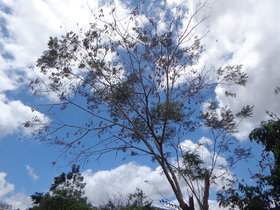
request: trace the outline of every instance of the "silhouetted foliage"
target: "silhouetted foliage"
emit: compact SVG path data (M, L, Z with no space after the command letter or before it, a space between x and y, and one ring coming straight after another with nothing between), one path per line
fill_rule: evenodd
M83 178L79 171L79 166L73 165L71 171L66 174L62 173L61 175L54 178L54 183L50 186L50 191L44 194L36 192L35 194L31 196L34 206L29 210L50 210L50 209L54 210L58 209L59 210L89 210L94 208L87 202L87 198L82 196L84 193L83 188L85 187L85 183L83 183Z
M238 189L230 188L218 194L218 200L220 201L220 205L225 206L236 206L242 209L247 209L251 210L256 209L280 209L280 140L280 119L274 116L274 119L269 120L261 123L260 127L255 129L250 133L249 138L251 141L255 141L263 146L263 150L261 155L262 159L260 160L258 164L260 172L254 174L250 177L256 181L256 185L251 186L243 182L238 182Z
M83 161L94 155L99 158L104 154L113 151L117 153L129 151L131 155L135 156L144 154L159 164L170 185L181 208L185 210L190 208L184 199L178 177L182 177L202 209L208 209L209 186L217 179L213 173L214 167L219 167L216 163L217 157L224 152L232 153L235 158L234 149L228 147L233 139L232 135L237 131L237 118L249 117L253 107L247 106L235 115L226 107L215 106L210 98L210 106L200 114L201 105L208 101L214 90L219 85L226 85L229 89L224 94L228 96L236 96L230 89L231 85L245 85L247 78L240 65L224 66L216 69L207 67L199 68L198 63L201 54L204 50L201 42L207 33L196 35L196 31L205 18L195 20L207 3L199 3L193 11L183 7L169 8L166 4L152 5L143 13L140 3L130 13L128 17L119 19L116 8L112 8L109 14L105 14L102 8L95 16L95 20L86 32L82 30L78 33L70 32L60 38L51 37L48 44L48 48L37 61L37 66L43 78L34 79L30 84L35 96L39 93L45 93L57 96L58 102L49 104L50 108L46 114L53 120L44 126L36 117L33 122L24 123L25 127L35 127L35 136L41 140L58 145L63 146L65 154L70 154L75 161ZM202 126L209 127L213 135L214 149L211 170L200 169L198 157L189 152L180 149L182 138L186 139L189 134ZM193 178L203 179L206 186L201 188L202 196L191 183ZM68 111L80 114L85 117L71 119L65 118L59 113ZM170 157L174 157L178 163L184 158L184 164L174 165ZM190 165L196 172L191 172L186 169L185 165ZM157 8L157 15L151 10ZM196 160L196 165L189 160Z

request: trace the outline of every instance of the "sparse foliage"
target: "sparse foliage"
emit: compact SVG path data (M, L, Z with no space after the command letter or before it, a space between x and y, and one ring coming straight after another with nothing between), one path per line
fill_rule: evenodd
M100 206L99 209L102 210L155 210L159 208L153 207L152 206L152 201L148 199L146 195L143 192L143 191L138 188L137 188L135 193L130 194L127 196L127 200L124 201L120 203L115 203L114 201L110 200L109 199L108 203L103 206Z
M75 161L87 160L94 155L98 158L107 152L129 152L134 156L145 154L160 165L182 209L190 209L184 198L179 181L182 177L199 203L201 209L208 209L208 202L210 183L214 182L216 178L213 173L217 158L222 152L229 151L229 143L234 139L231 135L236 132L237 124L235 117L247 117L252 108L247 106L236 115L226 107L220 107L212 101L208 109L200 114L200 106L208 101L216 85L245 85L247 78L240 65L220 67L216 70L212 68L199 68L197 64L201 54L204 50L201 42L206 34L194 34L204 19L197 21L196 17L205 5L200 3L192 10L181 7L170 8L163 4L150 7L144 15L140 3L126 18L119 18L117 14L117 8L113 8L108 15L102 9L95 16L95 22L91 23L88 31L76 33L70 32L60 38L51 37L48 44L48 48L38 60L36 64L44 78L34 80L30 84L35 95L42 93L56 95L58 101L49 105L48 115L52 122L34 131L35 136L43 141L63 146L65 154L71 154ZM198 157L189 151L181 150L182 138L186 138L193 132L201 126L209 127L213 135L214 149L212 156L212 164L210 168L200 168L201 163ZM192 178L204 180L205 185L201 198L192 183ZM63 118L60 112L71 113L79 113L79 118ZM25 127L42 125L37 118L32 122L26 122ZM231 96L236 94L229 90L224 94ZM154 11L148 11L156 8L157 15L162 18L157 18ZM188 171L187 165L191 166L195 171ZM174 164L174 157L178 164Z

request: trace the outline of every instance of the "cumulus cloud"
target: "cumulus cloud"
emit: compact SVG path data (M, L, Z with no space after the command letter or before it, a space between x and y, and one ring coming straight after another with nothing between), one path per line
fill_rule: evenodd
M172 191L165 177L162 175L160 167L157 167L154 171L149 167L139 165L133 162L125 164L111 170L101 171L94 173L90 170L85 171L83 175L87 184L85 188L85 192L90 202L95 205L103 204L107 201L120 193L126 195L135 192L136 188L140 188L148 197L156 201L164 197L172 196Z
M211 30L204 42L206 50L201 59L201 64L218 67L228 64L243 64L243 68L249 77L247 86L233 89L238 93L237 98L233 99L224 96L225 87L219 85L215 91L220 105L228 105L235 111L239 110L242 105L254 105L254 117L244 121L240 127L239 139L246 139L249 131L253 129L261 121L267 119L265 110L269 110L279 114L278 105L280 101L280 97L274 96L273 90L279 84L280 74L278 69L279 63L279 49L280 39L278 35L280 31L279 13L276 8L280 7L280 3L276 0L266 1L218 0L209 0L204 10L199 17L211 14L202 25ZM77 30L81 27L88 28L88 23L94 19L90 10L95 11L102 5L101 1L91 1L83 0L78 2L74 0L64 0L59 2L52 0L33 0L26 2L18 0L2 0L0 4L4 6L0 15L1 21L1 31L0 46L2 53L0 57L1 66L0 71L0 94L4 95L1 100L2 106L6 106L3 100L6 90L15 90L21 86L20 75L29 78L34 76L34 72L26 67L34 65L35 61L45 48L49 36L59 35L71 30ZM16 130L19 122L16 121L6 133L10 134ZM121 9L121 13L126 14L127 10L119 0L115 2ZM168 0L167 4L173 7L175 3L183 4L181 1ZM199 1L195 0L190 2L189 6L194 8ZM37 18L29 18L31 13Z
M125 196L136 191L136 188L140 188L145 194L149 198L153 200L156 204L160 199L169 198L173 198L173 193L171 188L164 175L163 175L160 166L153 170L149 167L136 164L135 162L130 162L130 163L122 165L114 169L101 171L94 173L90 169L82 173L82 174L86 183L85 194L90 202L94 205L100 205L105 204L109 200L118 201L120 198L125 200ZM211 207L216 206L210 209L219 209L217 202L209 200L209 204ZM186 187L183 187L182 189L186 196L188 195L188 191ZM180 186L185 186L184 182L181 180ZM172 203L177 204L177 201L172 201ZM163 207L167 209L167 206ZM217 182L220 184L222 182Z
M34 169L28 165L26 165L26 169L28 173L29 176L34 180L40 179L39 178L39 176L35 174Z
M267 120L265 109L280 114L278 105L280 102L280 97L274 95L274 89L279 85L280 77L279 65L280 63L279 54L280 36L280 21L279 23L280 14L277 8L280 8L280 2L276 0L268 1L246 1L238 0L234 1L226 0L208 1L212 8L211 16L206 22L210 27L210 36L213 38L206 40L206 51L202 60L205 63L209 63L214 65L237 64L242 64L244 70L248 75L248 82L246 87L240 87L233 89L238 93L237 98L230 98L224 96L225 87L219 85L216 89L217 98L222 106L227 105L234 111L239 111L242 105L254 105L254 114L252 118L244 121L240 127L240 133L236 136L240 139L246 139L249 132L263 120Z
M7 182L6 179L7 174L2 172L0 174L0 198L1 198L10 193L14 191L15 188L13 184Z
M241 140L246 138L249 131L266 118L265 111L267 109L279 114L278 106L280 98L273 95L273 90L279 83L280 76L279 67L280 22L275 21L280 18L280 14L276 8L280 8L280 2L276 0L266 1L216 0L208 2L207 11L212 13L204 25L210 25L209 39L205 40L206 50L201 59L201 63L211 66L222 66L228 63L233 64L244 64L243 68L249 77L247 86L234 89L238 94L236 100L224 96L224 86L218 86L215 91L217 98L221 105L228 105L235 111L239 110L240 106L248 104L255 106L254 117L243 122L238 136ZM100 5L100 1L86 1L64 0L60 1L50 0L32 0L28 1L14 0L2 0L0 3L9 9L0 13L1 24L0 48L2 53L0 57L0 108L1 112L0 119L0 138L17 131L21 123L29 120L32 116L31 109L20 101L9 99L5 91L12 91L21 87L20 77L32 78L35 73L26 67L34 65L35 61L45 48L49 36L58 35L70 30L77 30L81 27L87 27L92 18L90 9L96 10ZM87 186L87 194L91 196L93 203L106 198L119 187L121 192L132 193L136 187L145 188L147 194L156 199L160 197L158 191L168 196L171 192L168 184L160 184L167 182L163 176L158 180L160 168L153 170L148 167L131 163L109 171L103 171L94 174L89 170L85 174L89 182ZM11 192L13 185L5 182L2 173L1 189L5 189L1 193ZM202 145L200 151L204 160L208 161L211 153ZM90 185L94 189L102 189L109 187L107 192L101 191L98 195L89 189ZM195 144L190 141L184 141L185 145L191 148L196 148ZM203 138L198 142L204 144L212 144L209 139ZM225 164L225 159L219 158L220 162ZM169 0L168 3L172 4L176 1ZM145 171L134 174L134 171ZM118 176L118 182L114 182ZM131 174L131 179L127 174ZM107 177L109 181L105 182Z
M207 201L209 202L209 209L212 210L220 209L227 210L232 209L228 207L227 208L221 207L219 207L218 202L215 200L211 200Z
M1 112L0 119L0 138L13 133L13 132L18 131L21 125L25 122L30 120L34 117L36 117L42 121L43 122L47 122L49 121L47 117L46 117L42 114L36 111L32 111L32 109L28 106L24 105L21 101L17 100L9 100L5 95L0 93L0 108ZM26 129L24 130L25 134L31 134L29 133L33 131L30 129Z
M23 193L14 193L15 188L14 184L9 183L6 179L7 174L3 172L0 172L0 200L12 205L13 209L24 209L28 208L31 204L31 202L30 197L26 195Z
M35 65L37 59L47 47L47 43L50 36L59 36L71 30L78 32L80 28L89 28L89 23L93 21L93 13L105 3L102 1L93 1L83 0L79 1L73 0L63 0L58 2L54 0L33 0L25 2L18 0L0 0L0 7L1 11L0 16L0 64L0 108L1 112L0 121L0 133L1 137L11 134L19 130L19 126L24 122L30 119L30 109L20 101L10 99L5 92L10 91L14 91L19 89L24 85L28 84L32 78L36 77L39 73L36 69L28 68ZM116 1L116 5L119 9L121 14L127 14L126 7L120 1ZM38 113L39 117L43 116Z
M154 170L149 167L137 164L134 162L130 162L130 163L122 165L114 169L101 171L94 173L90 170L83 172L83 175L87 184L85 188L85 193L91 203L95 205L105 204L109 200L122 195L126 195L135 192L136 188L140 188L150 198L156 202L164 198L170 198L173 196L173 192L160 167L155 168ZM231 173L223 168L228 165L226 159L220 156L217 156L216 166L212 175L217 177L211 188L213 191L220 190L226 183L226 179L231 179ZM212 167L212 158L214 153L210 151L203 145L195 143L190 140L185 140L181 145L181 149L185 151L192 151L197 153L201 157L206 168ZM183 179L179 179L182 191L187 199L190 192ZM209 143L211 140L203 136L199 141ZM196 186L202 186L201 182Z
M236 98L225 97L225 90L229 87L218 85L215 91L217 99L221 106L229 106L234 112L238 112L243 105L254 105L254 114L252 118L244 120L240 125L239 132L236 137L241 140L246 140L250 131L257 126L263 120L267 120L266 109L279 115L280 111L278 105L280 102L280 97L274 95L274 89L279 86L280 76L279 66L280 64L279 50L280 40L280 21L279 23L280 15L278 8L280 7L280 2L276 0L267 1L255 0L257 1L229 0L191 0L186 4L182 1L168 0L167 3L171 8L175 5L187 5L190 9L186 15L192 14L195 9L206 2L205 7L199 12L194 20L198 21L207 16L206 20L200 24L196 31L198 35L210 30L203 40L205 47L205 52L203 53L198 66L202 68L206 66L217 68L227 65L242 64L244 70L248 76L248 81L246 87L230 87L230 88L238 94Z
M208 138L204 136L200 138L198 142L201 144L212 145L213 142L211 142L213 141Z
M211 140L205 137L203 137L199 139L198 143L194 143L194 142L190 140L186 140L180 144L181 149L184 151L193 152L199 155L199 156L203 162L204 166L205 167L211 170L213 168L212 177L216 177L213 179L212 188L215 190L221 190L223 186L227 185L227 180L232 179L232 176L230 172L227 168L228 164L226 159L219 154L217 154L207 148L206 145L201 144L201 142L208 142L206 143L212 142ZM213 161L215 161L215 163L214 168L213 165Z
M23 193L17 193L5 199L5 203L6 202L12 205L13 209L26 209L31 206L32 202L31 203L30 197Z

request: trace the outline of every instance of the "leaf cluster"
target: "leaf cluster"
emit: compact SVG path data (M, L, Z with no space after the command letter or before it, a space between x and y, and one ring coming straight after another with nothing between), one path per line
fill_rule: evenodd
M280 209L280 165L279 158L280 140L279 136L280 125L280 121L270 120L269 121L261 123L260 127L259 127L250 132L249 138L251 141L255 141L263 146L263 150L261 155L262 159L260 160L258 165L260 170L260 172L254 174L250 177L255 180L256 184L253 186L236 181L238 182L238 188L236 189L231 186L227 189L218 193L217 196L221 206L236 206L242 209Z
M85 187L85 183L83 183L83 178L79 171L79 166L73 165L71 170L68 174L62 173L61 175L54 178L54 183L50 186L50 191L44 194L36 192L35 194L31 196L34 206L29 210L47 210L51 209L72 210L88 210L93 209L91 205L87 202L87 198L82 196L84 193L83 188Z

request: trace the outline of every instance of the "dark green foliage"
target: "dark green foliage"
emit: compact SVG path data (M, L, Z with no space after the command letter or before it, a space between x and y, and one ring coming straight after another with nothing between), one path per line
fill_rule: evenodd
M280 120L270 120L266 122L262 122L260 127L255 129L250 133L249 138L251 141L255 141L258 143L263 145L266 152L272 152L274 156L276 165L280 165L280 152L279 154L280 148Z
M82 196L84 193L83 188L85 187L85 183L83 183L83 178L79 171L79 166L73 165L72 169L68 174L63 173L59 176L54 178L54 183L50 186L50 191L45 194L36 192L35 194L30 196L33 202L34 206L29 210L88 210L93 209L91 205L87 202L87 198Z
M194 180L198 180L197 179L201 180L204 178L204 174L205 170L202 165L203 163L199 155L193 152L186 152L183 157L183 163L185 167L184 168L183 173L189 176Z
M261 188L258 185L257 187L253 186L244 185L240 183L239 183L237 189L229 188L226 190L222 192L218 192L217 194L217 198L220 206L229 207L233 207L231 208L237 207L242 210L259 210L270 209L270 200L268 196L262 192Z
M223 107L219 109L218 110L217 102L215 101L211 101L209 102L208 111L206 112L201 112L201 118L205 120L205 125L210 128L214 130L220 130L231 134L237 132L237 123L236 123L234 115L231 110L227 107Z
M262 158L259 162L259 170L261 171L251 176L256 182L256 186L251 186L243 182L239 182L237 190L231 187L223 192L218 192L218 198L220 205L225 206L236 206L242 209L247 209L251 210L258 209L271 209L274 205L276 210L280 208L280 157L279 153L280 149L280 119L274 119L266 122L262 122L259 128L254 129L250 134L249 137L251 141L255 141L263 146Z
M273 187L265 191L272 199L276 204L276 205L280 207L280 149L280 119L276 120L270 120L266 122L262 122L260 128L255 129L250 133L249 137L251 141L255 141L260 144L264 145L264 149L262 155L262 159L259 164L262 170L269 169L269 174L267 175L263 174L255 178L258 179L258 183L262 188L262 186Z

